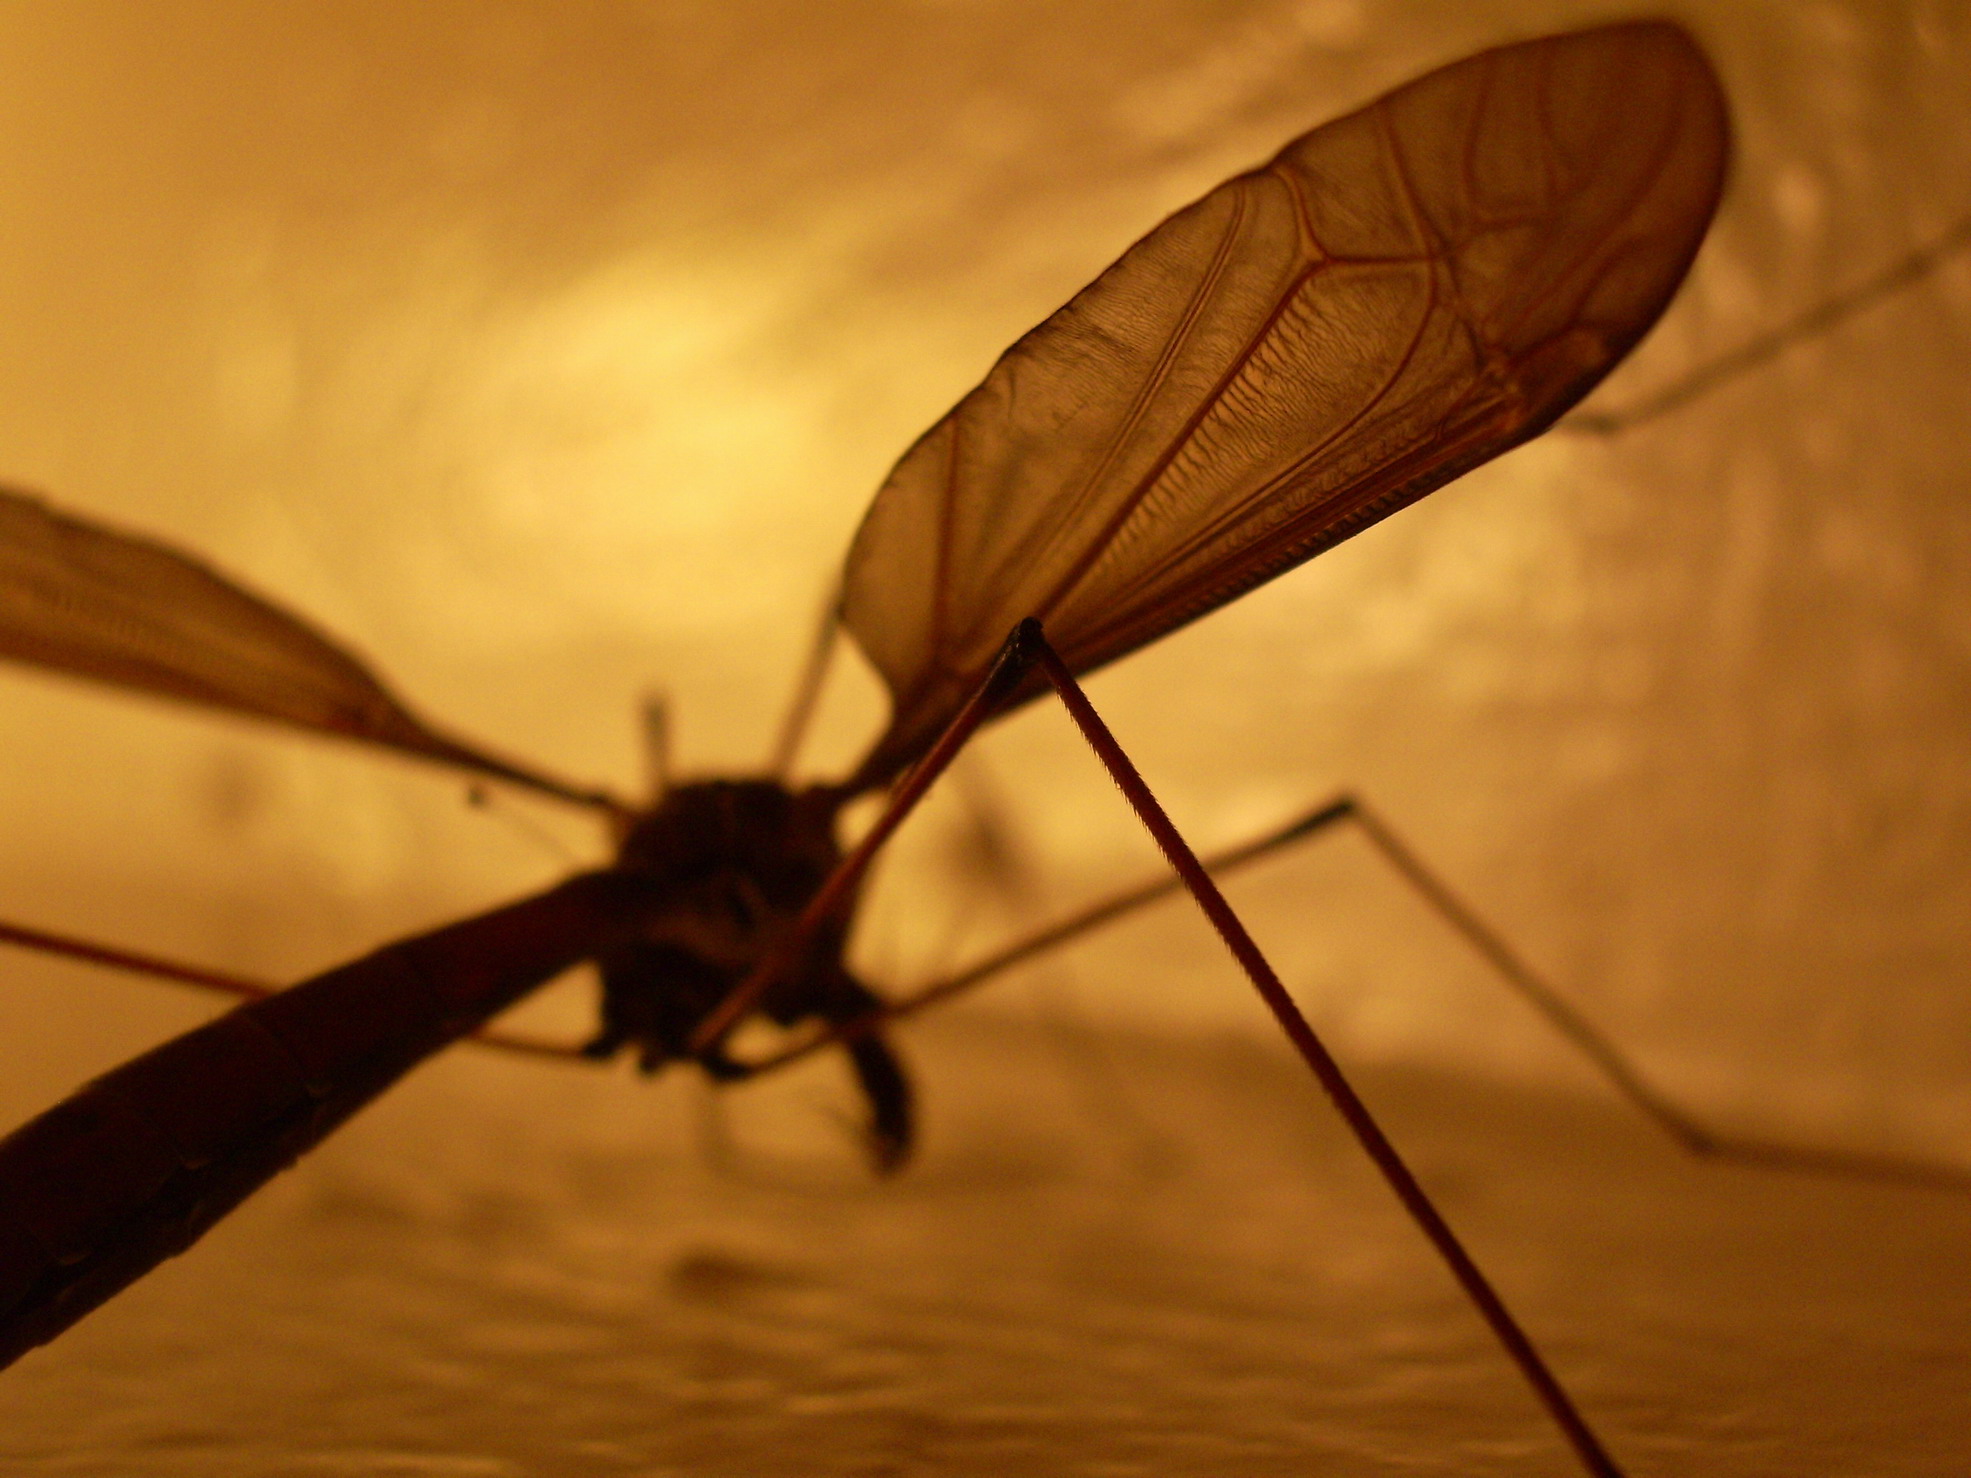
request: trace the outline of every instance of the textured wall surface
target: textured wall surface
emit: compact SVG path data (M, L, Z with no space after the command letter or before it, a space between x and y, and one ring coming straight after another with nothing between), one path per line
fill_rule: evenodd
M891 459L1024 331L1164 213L1301 130L1438 61L1607 14L1596 4L1225 0L1043 3L254 5L105 2L0 7L0 479L192 548L350 637L424 709L501 747L628 788L639 784L633 706L649 688L669 694L686 770L758 765L838 555ZM1097 679L1091 690L1184 826L1226 843L1344 788L1368 796L1527 955L1686 1098L1740 1124L1971 1159L1971 521L1961 429L1971 422L1971 259L1961 260L1666 417L1611 435L1555 433ZM286 979L540 883L600 846L590 824L520 799L477 813L442 773L34 675L0 671L0 915ZM1739 153L1721 218L1680 301L1589 408L1610 412L1882 270L1971 212L1971 24L1954 4L1679 4L1720 68L1735 110ZM1243 883L1256 931L1345 1056L1587 1089L1586 1075L1353 839L1336 838ZM1055 713L1030 712L991 737L965 780L1031 865L1021 899L990 894L958 805L933 808L887 872L861 946L874 976L907 981L1153 864L1136 827ZM1196 923L1174 908L1009 988L1000 1007L1203 1036L1258 1037L1268 1028ZM0 961L0 1115L10 1122L208 1008L205 1003L11 953ZM878 715L873 684L847 674L808 757L818 773L849 758ZM464 1092L416 1099L419 1116L470 1102ZM577 994L540 1018L579 1031Z

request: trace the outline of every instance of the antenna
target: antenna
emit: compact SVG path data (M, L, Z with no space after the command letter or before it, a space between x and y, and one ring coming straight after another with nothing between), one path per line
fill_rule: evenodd
M789 709L784 718L768 762L768 775L784 781L788 777L814 711L830 665L839 624L841 595L839 587L831 587L822 608L806 660L799 677Z
M642 694L639 707L640 733L646 791L649 804L654 805L661 800L670 787L672 778L671 755L672 728L668 695L661 690L651 689Z

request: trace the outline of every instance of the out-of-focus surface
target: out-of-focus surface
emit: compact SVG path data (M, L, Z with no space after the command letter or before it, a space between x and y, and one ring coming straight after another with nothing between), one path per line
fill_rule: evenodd
M162 1272L0 1381L0 1463L9 1473L156 1475L908 1475L1441 1475L1559 1478L1579 1471L1449 1280L1285 1055L1234 1039L1110 1042L1098 1058L1061 1036L972 1026L926 1033L946 1098L921 1164L896 1184L869 1185L834 1135L775 1133L743 1100L733 1106L728 1168L713 1170L680 1129L689 1096L632 1097L623 1086L527 1067L437 1067L216 1233L202 1253ZM1787 1473L1947 1478L1964 1470L1971 1202L1918 1191L1844 1188L1689 1164L1605 1107L1415 1073L1371 1073L1366 1089L1633 1474L1771 1478Z
M0 7L0 478L192 548L355 641L435 718L572 773L637 785L632 705L647 687L670 694L687 769L757 765L838 554L889 461L1011 341L1168 210L1307 127L1442 59L1603 15L1586 4L1289 3L1103 4L50 4ZM1227 842L1344 786L1377 801L1507 935L1687 1099L1744 1126L1971 1160L1971 683L1971 526L1959 432L1971 419L1971 265L1964 263L1677 415L1610 439L1551 436L1096 680L1093 696L1201 843ZM242 1442L277 1444L304 1403L340 1445L394 1451L412 1415L442 1411L433 1472L497 1380L527 1385L500 1420L549 1435L587 1402L628 1402L603 1428L699 1420L652 1395L696 1379L722 1422L754 1392L855 1403L790 1372L832 1307L896 1410L888 1461L935 1449L945 1396L1023 1413L1074 1345L999 1343L974 1385L885 1386L922 1311L949 1363L977 1342L923 1287L961 1287L983 1330L1015 1330L1077 1278L992 1258L1026 1215L1078 1247L1125 1235L1132 1210L1066 1098L1045 1170L859 1191L835 1241L806 1242L810 1203L739 1192L621 1124L675 1124L686 1101L609 1079L577 1086L462 1057L161 1280L0 1384L53 1466L64 1414L93 1413L93 1469L174 1462L172 1429L115 1417L243 1382ZM594 828L520 799L487 817L435 771L11 671L0 675L0 915L285 978L543 882L567 866L519 821L595 856ZM1885 1415L1912 1368L1962 1370L1971 1343L1924 1240L1957 1213L1935 1203L1751 1186L1742 1205L1583 1132L1578 1155L1461 1128L1455 1154L1478 1202L1553 1201L1493 1249L1536 1287L1636 1269L1635 1285L1549 1310L1623 1429L1718 1439L1744 1472L1800 1471L1740 1438L1805 1426L1810 1469L1941 1472L1949 1400ZM1683 299L1595 404L1611 409L1872 273L1971 208L1971 28L1953 6L1855 3L1678 6L1720 65L1740 131L1735 182ZM1296 1354L1340 1319L1357 1417L1400 1454L1492 1366L1430 1278L1346 1272L1382 1240L1322 1260L1328 1160L1297 1166L1285 1127L1150 1208L1151 1266L1192 1267L1230 1237L1231 1291L1087 1286L1123 1349L1139 1293L1206 1352L1110 1463L1199 1450L1218 1412L1345 1368ZM1350 1062L1431 1064L1534 1093L1587 1080L1353 841L1330 841L1242 886L1259 937ZM1036 710L992 737L973 773L1038 869L1029 915L1149 870L1149 848L1056 715ZM10 1123L209 1008L202 1002L9 953L0 964L0 1114ZM1087 1019L1188 1038L1267 1029L1207 937L1172 908L1074 958ZM917 979L1016 925L1021 911L985 897L949 806L891 864L860 949L879 980ZM960 1048L926 1061L932 1135L982 1122L1007 1088ZM1799 1282L1760 1282L1743 1361L1726 1356L1738 1311L1707 1261L1757 1266L1769 1239L1802 1249ZM852 675L832 699L812 763L839 765L875 724L873 689ZM1285 1363L1255 1375L1227 1354L1252 1310ZM475 1364L428 1331L484 1326L516 1349ZM633 1378L612 1362L649 1329L689 1341ZM719 1421L638 1458L710 1466ZM1125 1360L1089 1390L1122 1430L1136 1388ZM563 1272L537 1299L504 1225ZM1636 1174L1661 1246L1617 1230ZM1256 1420L1243 1429L1267 1453L1323 1438ZM1006 1010L1058 1008L1052 977L1009 988ZM1233 1101L1198 1122L1235 1139L1249 1124ZM481 1161L520 1123L505 1184ZM582 1001L572 992L539 1014L572 1034ZM1819 1247L1862 1236L1868 1276ZM488 1458L562 1472L542 1445ZM771 1100L791 1123L826 1112L799 1095ZM143 1394L160 1361L189 1373Z

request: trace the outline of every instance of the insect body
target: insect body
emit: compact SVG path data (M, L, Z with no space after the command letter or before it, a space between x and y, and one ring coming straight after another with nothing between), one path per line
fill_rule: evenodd
M647 1072L675 1059L696 1057L713 1075L740 1073L718 1044L696 1051L692 1041L702 1023L758 965L774 938L789 929L841 861L834 824L844 793L824 786L796 792L772 781L711 781L678 787L632 826L619 851L617 867L649 880L665 900L662 913L629 939L596 955L603 986L602 1027L587 1052L602 1057L632 1045ZM837 1023L856 1021L880 1009L881 1001L846 967L847 918L836 914L821 931L803 969L777 980L758 1001L759 1010L784 1027L811 1018ZM865 1030L846 1044L872 1113L867 1136L878 1169L893 1169L908 1151L911 1135L909 1083L880 1034Z
M648 1068L682 1056L730 1074L725 1037L746 1013L840 1026L869 1101L876 1160L893 1165L909 1145L909 1089L871 1014L876 999L842 962L857 878L873 849L976 724L1054 686L1100 750L1107 741L1074 680L1345 539L1551 425L1629 351L1668 303L1703 238L1721 189L1729 142L1723 100L1706 60L1677 27L1645 22L1505 47L1444 68L1302 138L1161 224L1071 302L1013 346L974 391L906 453L877 497L847 558L839 614L890 690L889 724L845 781L796 791L774 778L683 785L643 810L468 745L424 723L337 643L173 550L60 515L15 494L0 503L0 651L26 661L405 750L604 809L622 839L614 865L533 899L400 945L213 1024L120 1068L0 1147L0 1358L48 1337L197 1232L403 1072L571 962L595 959L606 985L596 1056L631 1047ZM1594 1470L1614 1472L1476 1273L1373 1126L1356 1127ZM1103 754L1263 991L1283 991L1119 757ZM890 812L845 858L834 833L844 803L896 783ZM1356 1122L1319 1044L1317 1072Z

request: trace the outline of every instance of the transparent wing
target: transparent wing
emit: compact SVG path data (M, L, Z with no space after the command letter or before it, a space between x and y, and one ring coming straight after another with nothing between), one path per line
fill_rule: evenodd
M1544 429L1606 374L1657 318L1683 276L1716 208L1730 143L1724 99L1706 59L1680 28L1640 22L1498 48L1440 69L1292 142L1267 165L1231 180L1157 227L1077 297L1008 350L980 385L908 451L874 501L847 558L842 618L891 691L892 723L858 773L858 784L880 783L916 755L956 712L1017 620L1038 615L1067 661L1081 672L1114 659L1299 563Z
M164 544L118 532L51 508L35 498L0 487L0 657L388 747L508 780L582 803L610 805L606 796L517 765L437 731L411 713L359 659L298 618Z

